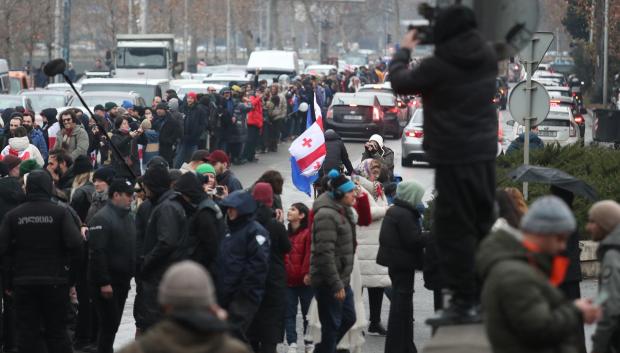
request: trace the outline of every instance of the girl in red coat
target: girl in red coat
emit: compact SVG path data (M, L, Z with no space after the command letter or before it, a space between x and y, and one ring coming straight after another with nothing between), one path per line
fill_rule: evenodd
M311 301L313 297L313 291L310 285L309 272L310 264L311 236L308 219L310 212L307 206L302 203L295 203L290 208L288 212L287 218L289 222L289 239L293 248L285 257L285 265L287 273L287 307L285 323L285 327L286 337L289 348L289 352L297 352L297 342L296 319L298 311L298 303L300 303L302 312L304 329L304 336L307 328L307 322L306 318ZM313 347L311 342L305 341L305 352L312 351Z

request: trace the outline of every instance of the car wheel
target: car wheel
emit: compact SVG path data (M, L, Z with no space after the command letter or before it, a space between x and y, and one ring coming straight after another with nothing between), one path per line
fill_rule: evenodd
M414 161L410 158L401 158L401 166L404 167L412 167L412 162Z

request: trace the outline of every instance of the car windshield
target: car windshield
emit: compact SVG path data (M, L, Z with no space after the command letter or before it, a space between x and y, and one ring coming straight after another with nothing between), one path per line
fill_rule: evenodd
M547 90L549 91L551 97L551 93L555 94L553 95L558 95L564 97L570 97L570 92L567 90L556 90L552 88L548 88Z
M82 90L86 92L106 91L127 92L136 92L148 102L152 101L155 95L156 88L152 85L140 84L106 83L107 84L90 83L82 85Z
M4 96L0 95L0 109L14 108L18 106L23 106L23 100L19 97L12 97Z
M32 107L35 111L39 112L47 108L55 108L67 106L67 102L64 95L45 95L37 94L35 95L26 95L31 99Z
M377 97L380 105L384 107L389 106L395 106L395 99L392 95L368 94L361 95L358 94L354 95L337 95L334 97L333 104L336 105L351 105L374 106L374 97Z
M126 69L144 68L145 69L155 69L166 68L166 49L162 48L118 48L118 55L116 64L117 68Z
M97 105L104 105L108 102L113 102L117 104L117 106L121 106L124 100L128 100L133 102L133 98L129 96L87 96L83 97L88 106L92 109ZM69 105L75 105L80 102L73 98Z
M377 92L393 94L393 90L390 88L382 87L364 87L360 88L359 92Z
M567 120L567 122L570 118L570 116L568 112L560 111L550 111L548 115L547 119L558 119Z

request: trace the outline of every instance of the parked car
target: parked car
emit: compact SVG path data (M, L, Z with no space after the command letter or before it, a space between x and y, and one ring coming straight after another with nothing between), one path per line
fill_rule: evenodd
M412 118L405 128L401 140L401 151L402 149L401 164L404 167L410 167L413 161L425 161L425 156L423 146L424 133L423 126L424 119L423 112L423 108L420 108L415 111Z
M336 93L326 115L325 123L325 129L332 129L342 136L363 137L368 137L374 134L384 135L386 130L384 118L384 112L382 108L377 94L368 93Z
M136 92L147 102L152 102L155 96L161 96L169 87L169 81L164 79L130 79L108 78L93 78L83 80L81 90L84 92L109 91L118 92Z
M206 84L213 84L225 86L230 87L233 85L245 85L251 82L250 77L243 75L216 75L218 76L213 76L205 78L202 82Z
M81 94L84 100L90 109L94 109L95 105L104 105L108 102L113 102L120 106L121 106L123 101L127 100L132 102L136 106L144 106L142 107L150 106L150 101L148 106L146 102L137 92L127 92L119 91L121 92L107 91L88 91ZM72 97L68 104L70 106L83 106L77 97Z
M46 90L55 91L61 91L65 92L66 91L71 91L72 93L72 89L71 86L67 83L49 83L45 88ZM81 90L81 84L77 83L73 84L77 90Z
M18 106L24 107L25 109L30 111L34 111L31 99L28 97L20 95L0 95L0 111L9 108L14 108Z
M538 81L538 80L542 79L555 81L556 82L558 86L565 86L567 83L565 78L563 74L551 72L549 71L543 71L539 70L535 71L533 75L532 76L533 79Z
M226 86L215 84L207 84L198 82L200 83L188 84L184 84L177 88L176 92L179 98L183 100L187 93L192 92L199 94L207 94L209 88L213 88L218 92Z
M557 143L562 146L570 145L578 143L582 137L581 130L576 122L571 109L565 106L552 106L547 117L542 123L538 125L538 135L545 144ZM513 139L516 139L520 134L524 132L524 127L513 120L511 120L506 123L513 126Z
M561 86L550 86L546 87L546 89L550 96L551 96L553 92L558 92L556 93L563 97L569 97L570 99L571 95L570 89L569 87Z
M321 75L325 76L329 75L330 71L334 70L337 71L337 67L334 65L310 65L305 68L304 73L308 75Z
M40 113L43 109L50 108L57 108L67 106L73 95L70 91L58 91L39 89L35 90L26 90L21 92L20 95L31 98L30 99L35 113Z

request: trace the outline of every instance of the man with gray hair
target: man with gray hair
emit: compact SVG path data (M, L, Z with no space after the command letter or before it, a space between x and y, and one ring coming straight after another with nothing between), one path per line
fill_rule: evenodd
M620 206L617 202L610 200L596 202L589 211L589 219L586 228L594 241L601 242L597 251L597 257L601 262L601 268L599 282L599 294L603 301L603 316L597 327L594 335L592 353L617 352L620 347Z
M586 299L579 299L573 302L567 300L557 287L562 281L568 265L568 259L558 256L565 248L569 237L576 228L576 221L571 211L562 200L554 196L546 196L533 203L529 211L521 221L521 232L513 228L505 227L496 228L481 245L477 258L477 268L479 276L484 280L481 298L484 311L484 323L489 340L495 353L519 352L578 352L575 335L582 316L584 323L591 324L600 318L602 309Z
M166 272L159 287L158 300L164 314L164 319L137 340L120 351L122 353L157 353L162 352L173 353L196 352L225 353L250 353L249 349L244 344L227 333L229 326L225 321L227 313L219 307L216 301L215 289L209 273L200 265L195 262L187 260L178 263L170 267Z

